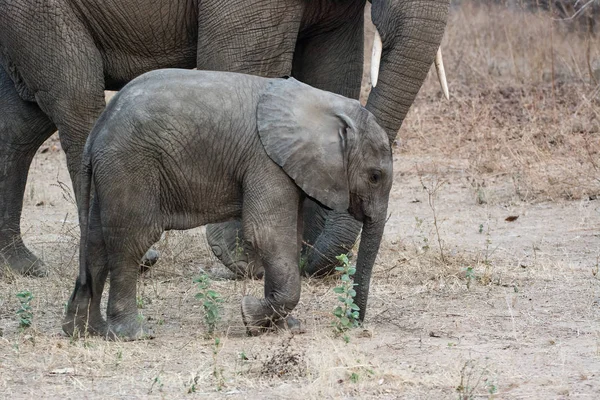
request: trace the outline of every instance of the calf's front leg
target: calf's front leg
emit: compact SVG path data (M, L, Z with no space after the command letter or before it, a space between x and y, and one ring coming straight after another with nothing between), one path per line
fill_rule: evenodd
M249 295L243 297L241 306L243 321L250 335L258 335L267 328L276 327L299 328L299 323L289 315L300 300L301 285L299 267L299 256L300 248L298 235L302 228L302 196L300 190L285 176L280 184L261 188L258 184L244 199L243 221L245 237L250 239L259 256L264 267L264 298L259 298Z

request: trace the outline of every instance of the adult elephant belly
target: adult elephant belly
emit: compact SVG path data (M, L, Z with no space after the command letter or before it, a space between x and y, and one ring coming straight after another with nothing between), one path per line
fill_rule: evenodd
M148 71L163 68L195 68L197 60L197 45L198 29L197 6L195 1L177 0L167 2L154 0L132 0L118 3L118 7L110 7L105 0L80 0L76 12L83 22L102 58L106 90L118 90L132 79Z
M134 78L152 70L164 68L180 68L191 69L196 66L196 46L194 44L189 47L180 49L176 52L170 52L167 54L154 54L142 55L110 50L106 51L102 54L103 58L104 68L105 89L115 91L119 90Z

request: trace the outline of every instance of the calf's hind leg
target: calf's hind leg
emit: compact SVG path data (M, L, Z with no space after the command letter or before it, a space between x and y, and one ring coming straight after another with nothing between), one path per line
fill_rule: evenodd
M106 249L110 274L110 285L107 310L107 334L110 339L137 340L152 337L152 333L145 325L142 316L138 314L136 298L136 291L139 267L139 261L150 246L159 240L162 230L157 224L152 223L150 216L156 216L161 215L142 197L138 197L129 203L136 205L135 210L128 208L125 203L116 204L114 208L102 212L103 230L103 235L106 245ZM148 194L140 190L139 194L148 199L153 198Z
M102 226L100 218L100 211L97 198L94 198L90 214L89 225L85 258L85 265L83 273L77 278L75 288L69 300L66 315L63 321L63 331L69 335L83 334L106 335L107 331L107 324L101 314L100 305L102 294L108 274L108 263L106 249L103 237Z

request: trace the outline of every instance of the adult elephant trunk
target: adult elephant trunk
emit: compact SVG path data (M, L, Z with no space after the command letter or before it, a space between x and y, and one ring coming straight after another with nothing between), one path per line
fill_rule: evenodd
M304 202L304 240L303 251L306 258L303 268L304 275L317 277L329 275L337 264L336 256L348 253L354 245L361 230L362 224L346 212L338 212L331 210L327 210L311 199ZM322 235L323 230L334 229L335 235Z
M364 222L358 254L354 279L356 293L355 302L360 308L359 315L359 319L362 323L365 317L371 277L373 267L380 245L383 234L386 219L385 219L387 211L383 211L377 219L367 217Z
M395 140L398 131L426 76L433 62L441 42L448 16L449 0L372 0L371 17L382 40L381 59L377 84L370 93L366 108L374 114L378 122L386 131L391 143Z

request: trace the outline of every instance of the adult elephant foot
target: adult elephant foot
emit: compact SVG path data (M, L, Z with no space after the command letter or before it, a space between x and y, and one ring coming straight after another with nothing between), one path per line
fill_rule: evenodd
M142 322L143 317L137 314L115 321L110 321L107 333L107 339L112 340L130 341L152 339L155 337L153 331Z
M12 243L4 246L0 245L0 260L5 268L8 268L12 273L29 276L44 277L48 275L48 269L44 262L32 253L22 242L20 238Z
M258 299L251 296L245 296L242 300L242 317L249 336L257 336L272 331L288 331L294 334L304 333L305 332L299 320L290 315L277 319L265 317L266 314L272 313L273 309L267 305L264 299Z
M206 234L209 245L214 254L219 260L223 264L230 270L235 273L238 278L244 278L249 277L255 279L261 279L264 275L264 269L259 260L253 248L248 242L243 239L242 232L242 225L240 221L233 220L224 223L214 224L210 224L206 226Z
M306 331L299 320L290 315L286 317L275 322L274 326L277 331L287 331L293 334L298 334L305 333Z

